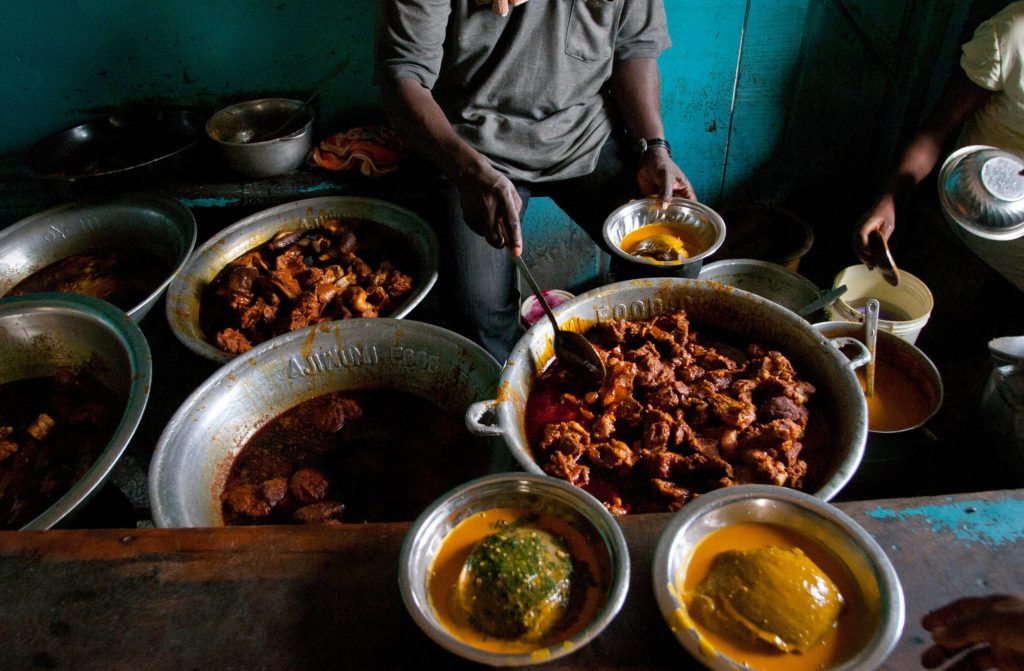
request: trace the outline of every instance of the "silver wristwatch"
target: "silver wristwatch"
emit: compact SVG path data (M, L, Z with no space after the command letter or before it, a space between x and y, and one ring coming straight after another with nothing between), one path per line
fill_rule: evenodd
M642 154L652 147L662 147L666 150L670 157L672 156L671 146L667 140L663 138L641 138L638 143L638 153Z

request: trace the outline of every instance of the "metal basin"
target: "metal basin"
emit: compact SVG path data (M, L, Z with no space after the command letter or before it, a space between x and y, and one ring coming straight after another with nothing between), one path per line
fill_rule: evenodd
M688 504L675 514L664 530L656 548L652 571L653 587L660 611L682 645L705 667L718 671L748 670L741 660L731 659L702 640L681 598L683 577L697 547L712 533L735 524L753 523L774 525L825 547L848 573L859 589L864 619L855 623L864 629L863 644L847 658L822 667L830 671L880 668L900 638L905 618L905 603L902 588L894 568L878 543L854 520L832 505L801 492L763 485L740 485L709 493Z
M141 302L126 312L132 320L139 322L160 298L174 276L184 265L195 245L197 233L195 220L190 210L175 199L146 195L127 195L114 198L80 201L58 206L23 219L0 232L0 297L5 294L21 281L50 264L75 254L113 247L146 250L165 262L170 271L166 278Z
M851 362L808 323L785 308L756 295L724 285L680 278L661 278L621 282L592 290L553 310L561 326L581 333L597 322L615 319L645 319L684 308L692 322L747 342L754 341L770 346L787 356L801 376L815 386L816 420L824 422L823 433L830 437L824 447L830 451L816 481L807 482L808 490L828 501L851 479L862 459L867 433L867 407ZM528 472L543 473L534 459L525 436L525 407L533 382L553 356L551 323L547 319L530 328L512 351L501 374L497 399L472 406L466 418L473 431L503 437L519 464Z
M294 170L302 164L313 145L313 131L314 113L303 101L283 98L267 98L237 103L216 112L207 122L206 131L226 165L235 172L251 177L268 177L286 174Z
M410 269L415 282L412 290L388 316L401 319L420 303L437 280L438 246L436 235L426 222L411 211L378 199L355 197L322 197L288 203L256 213L224 229L198 248L168 288L166 306L167 318L174 333L184 345L198 354L219 363L230 361L234 356L219 349L208 341L199 324L200 305L203 292L224 266L237 257L269 240L278 231L297 228L307 230L322 226L325 221L334 218L356 218L373 221L400 235L417 261L417 267Z
M718 282L756 294L796 312L819 297L819 290L810 280L782 265L770 262L751 259L725 259L706 265L700 270L699 279Z
M411 393L429 399L442 410L462 415L471 403L494 396L499 372L499 364L479 346L456 334L437 326L411 321L381 318L329 322L296 331L268 341L221 367L185 400L163 431L156 447L149 473L150 498L154 520L159 527L223 527L220 496L232 462L247 441L261 426L299 403L333 391L364 389L392 389ZM513 463L501 440L490 441L492 472L507 470ZM396 420L396 430L417 430Z
M149 347L139 328L120 311L103 301L86 296L71 294L46 293L0 299L0 384L37 377L52 376L58 367L89 370L105 387L128 399L119 424L112 438L87 473L59 499L25 526L24 529L48 529L79 510L104 483L131 439L142 417L150 392L152 377L152 363Z

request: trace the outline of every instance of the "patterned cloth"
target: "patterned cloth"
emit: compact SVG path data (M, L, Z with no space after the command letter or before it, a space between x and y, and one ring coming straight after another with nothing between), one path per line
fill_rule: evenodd
M404 154L404 145L391 128L384 126L369 126L356 128L329 136L323 140L311 152L308 163L333 171L357 169L366 176L376 177L392 172L397 169Z

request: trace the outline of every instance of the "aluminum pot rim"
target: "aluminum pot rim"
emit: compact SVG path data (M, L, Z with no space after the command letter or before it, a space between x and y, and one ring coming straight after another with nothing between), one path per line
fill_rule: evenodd
M508 667L530 665L563 657L578 650L599 636L618 614L625 601L629 588L630 560L627 542L619 524L597 499L586 492L562 480L545 475L517 472L491 474L480 477L453 488L438 498L410 525L402 544L399 563L399 588L407 611L422 631L443 648L466 659L494 666ZM518 492L557 498L580 513L607 544L609 562L613 564L609 580L610 589L601 608L591 621L571 638L543 649L543 657L538 658L536 653L498 653L482 650L456 638L425 612L431 605L417 602L411 576L414 553L424 534L441 524L450 507L497 492L501 491Z
M9 242L29 234L33 229L44 225L47 219L81 210L85 212L97 208L117 206L161 208L175 223L185 242L175 264L162 282L139 303L125 312L134 322L139 322L145 317L189 261L195 247L198 233L195 218L190 209L177 199L149 193L138 193L112 197L101 197L82 199L59 205L31 215L14 223L0 231L0 250ZM82 295L69 292L68 295ZM19 280L29 276L24 274Z
M87 471L67 492L40 514L23 526L22 530L44 530L52 527L76 511L90 499L107 480L133 437L142 419L152 387L152 359L147 340L135 322L125 318L125 314L105 301L84 295L59 293L40 293L11 297L0 300L0 316L24 314L33 311L52 312L67 311L100 324L119 342L127 359L130 375L126 404L117 427L109 442Z
M768 312L775 321L800 332L807 338L807 342L822 350L824 359L835 368L834 372L847 371L850 377L847 383L852 401L856 403L855 415L851 423L852 432L850 449L834 466L833 475L820 484L812 494L827 501L834 497L853 477L864 455L867 436L867 405L848 360L806 321L791 311L755 294L714 282L682 278L665 277L628 280L593 289L553 309L557 322L569 326L574 318L564 319L580 306L637 288L656 293L660 290L690 292L710 292L716 295L736 297L725 299L745 301L755 309ZM531 343L542 339L551 340L550 320L541 320L525 332L511 352L503 368L499 382L499 397L494 403L497 426L486 428L502 436L518 463L527 471L540 474L544 473L533 457L528 445L518 445L520 428L513 403L509 397L520 367L533 367L530 355ZM536 379L537 371L530 372L531 379ZM854 398L853 386L858 388ZM467 421L472 422L472 418L467 414ZM546 364L547 358L539 364Z
M898 642L904 626L906 614L905 596L896 570L880 545L856 520L828 502L804 492L770 485L744 484L712 491L699 497L674 513L657 541L652 568L652 585L662 617L670 624L674 623L675 600L666 587L675 581L670 574L671 555L678 537L705 516L731 506L762 500L793 508L837 529L864 554L876 580L882 600L879 629L858 654L840 665L835 671L854 671L858 669L877 668L884 662ZM742 669L749 671L749 667L735 662L719 651L718 656L704 665L710 668ZM686 636L688 630L673 627L675 638L699 661L703 661Z
M388 318L400 319L408 315L432 290L438 279L439 244L437 236L427 222L412 210L378 198L354 196L325 196L284 203L252 214L218 231L193 252L168 285L165 307L166 317L175 336L189 350L209 360L223 364L238 357L217 348L204 337L198 321L203 289L213 278L192 278L191 273L209 257L218 258L216 250L234 237L243 237L246 230L276 227L278 232L290 221L276 221L276 217L291 210L313 212L315 217L330 210L332 205L338 208L372 206L388 210L399 215L415 229L418 240L426 249L426 258L421 259L427 276ZM270 239L274 233L269 233L258 242L251 244L245 251L256 247ZM217 272L223 269L232 259L228 258L217 262ZM195 299L197 308L193 309L188 302L191 297ZM387 223L375 221L379 225L395 230ZM292 218L297 221L301 216Z

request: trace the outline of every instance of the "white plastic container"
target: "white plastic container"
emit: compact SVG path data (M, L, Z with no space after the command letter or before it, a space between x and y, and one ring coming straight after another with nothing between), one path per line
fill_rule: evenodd
M890 333L913 345L929 318L934 305L932 294L923 281L902 269L899 272L900 281L898 286L889 285L878 272L870 270L864 265L856 265L845 268L835 278L833 286L846 285L847 291L830 306L831 319L855 322L863 322L863 307L868 298L877 298L880 303L879 329Z

